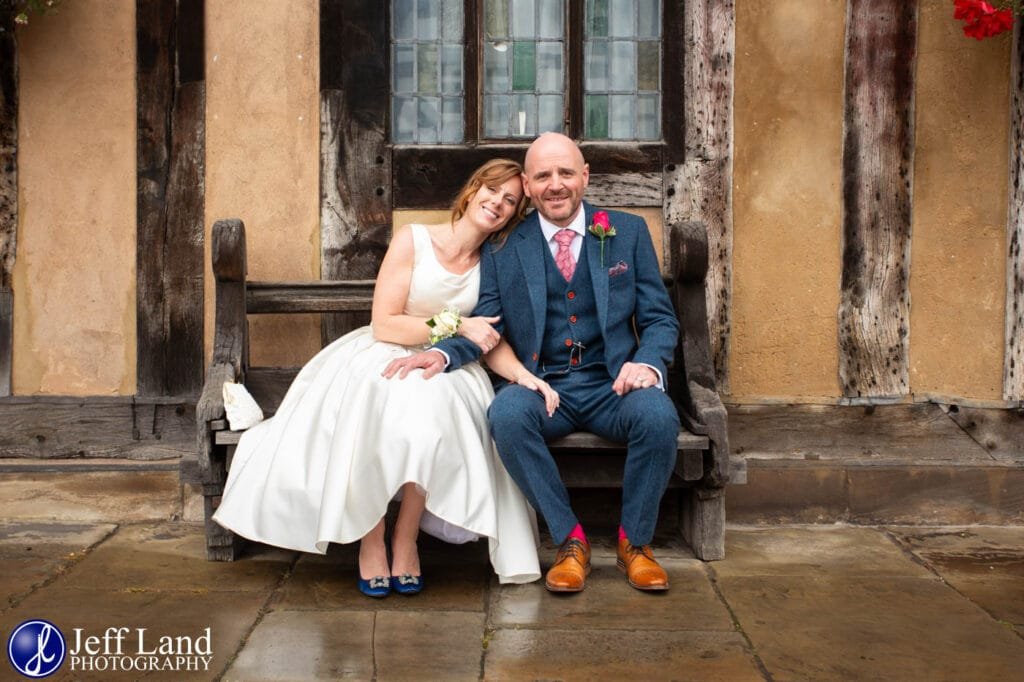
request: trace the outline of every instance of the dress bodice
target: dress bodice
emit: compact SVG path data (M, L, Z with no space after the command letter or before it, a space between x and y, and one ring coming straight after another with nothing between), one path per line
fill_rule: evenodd
M408 296L404 312L406 314L421 317L431 317L439 312L446 306L458 308L461 315L469 315L476 305L479 293L480 271L479 263L464 274L455 274L445 269L438 260L428 231L425 225L413 224L411 228L414 244L414 263Z

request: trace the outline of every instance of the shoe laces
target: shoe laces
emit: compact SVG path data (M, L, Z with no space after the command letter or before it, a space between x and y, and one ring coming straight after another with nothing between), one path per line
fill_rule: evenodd
M626 553L630 558L634 558L639 555L644 557L654 562L653 554L649 545L636 546L628 543Z
M559 550L557 557L556 562L560 562L570 557L575 559L581 564L585 563L585 549L583 543L579 540L574 538L565 543Z

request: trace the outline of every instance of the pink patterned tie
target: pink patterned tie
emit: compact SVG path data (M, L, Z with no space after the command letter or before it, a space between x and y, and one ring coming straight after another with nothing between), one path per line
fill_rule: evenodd
M571 244L576 234L575 230L565 228L555 233L554 238L558 245L558 250L555 256L556 265L567 282L571 280L576 266L576 261L572 253Z

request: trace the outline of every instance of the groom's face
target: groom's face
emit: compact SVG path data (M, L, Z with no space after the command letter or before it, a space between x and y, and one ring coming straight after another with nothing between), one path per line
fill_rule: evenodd
M584 191L589 183L589 168L575 144L568 138L560 135L548 134L537 139L528 150L524 166L523 183L525 193L529 196L539 213L552 223L559 226L568 226L580 208Z

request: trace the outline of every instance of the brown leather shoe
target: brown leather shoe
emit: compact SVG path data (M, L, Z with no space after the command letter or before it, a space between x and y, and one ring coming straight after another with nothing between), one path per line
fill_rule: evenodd
M585 580L591 569L590 557L591 553L589 544L581 541L576 538L569 538L559 548L554 565L547 572L545 582L547 589L553 592L578 592L583 590L585 586Z
M630 585L636 589L648 591L661 591L669 589L669 583L667 574L654 558L650 545L636 546L629 543L627 539L621 537L618 542L617 563L619 570L626 574Z

